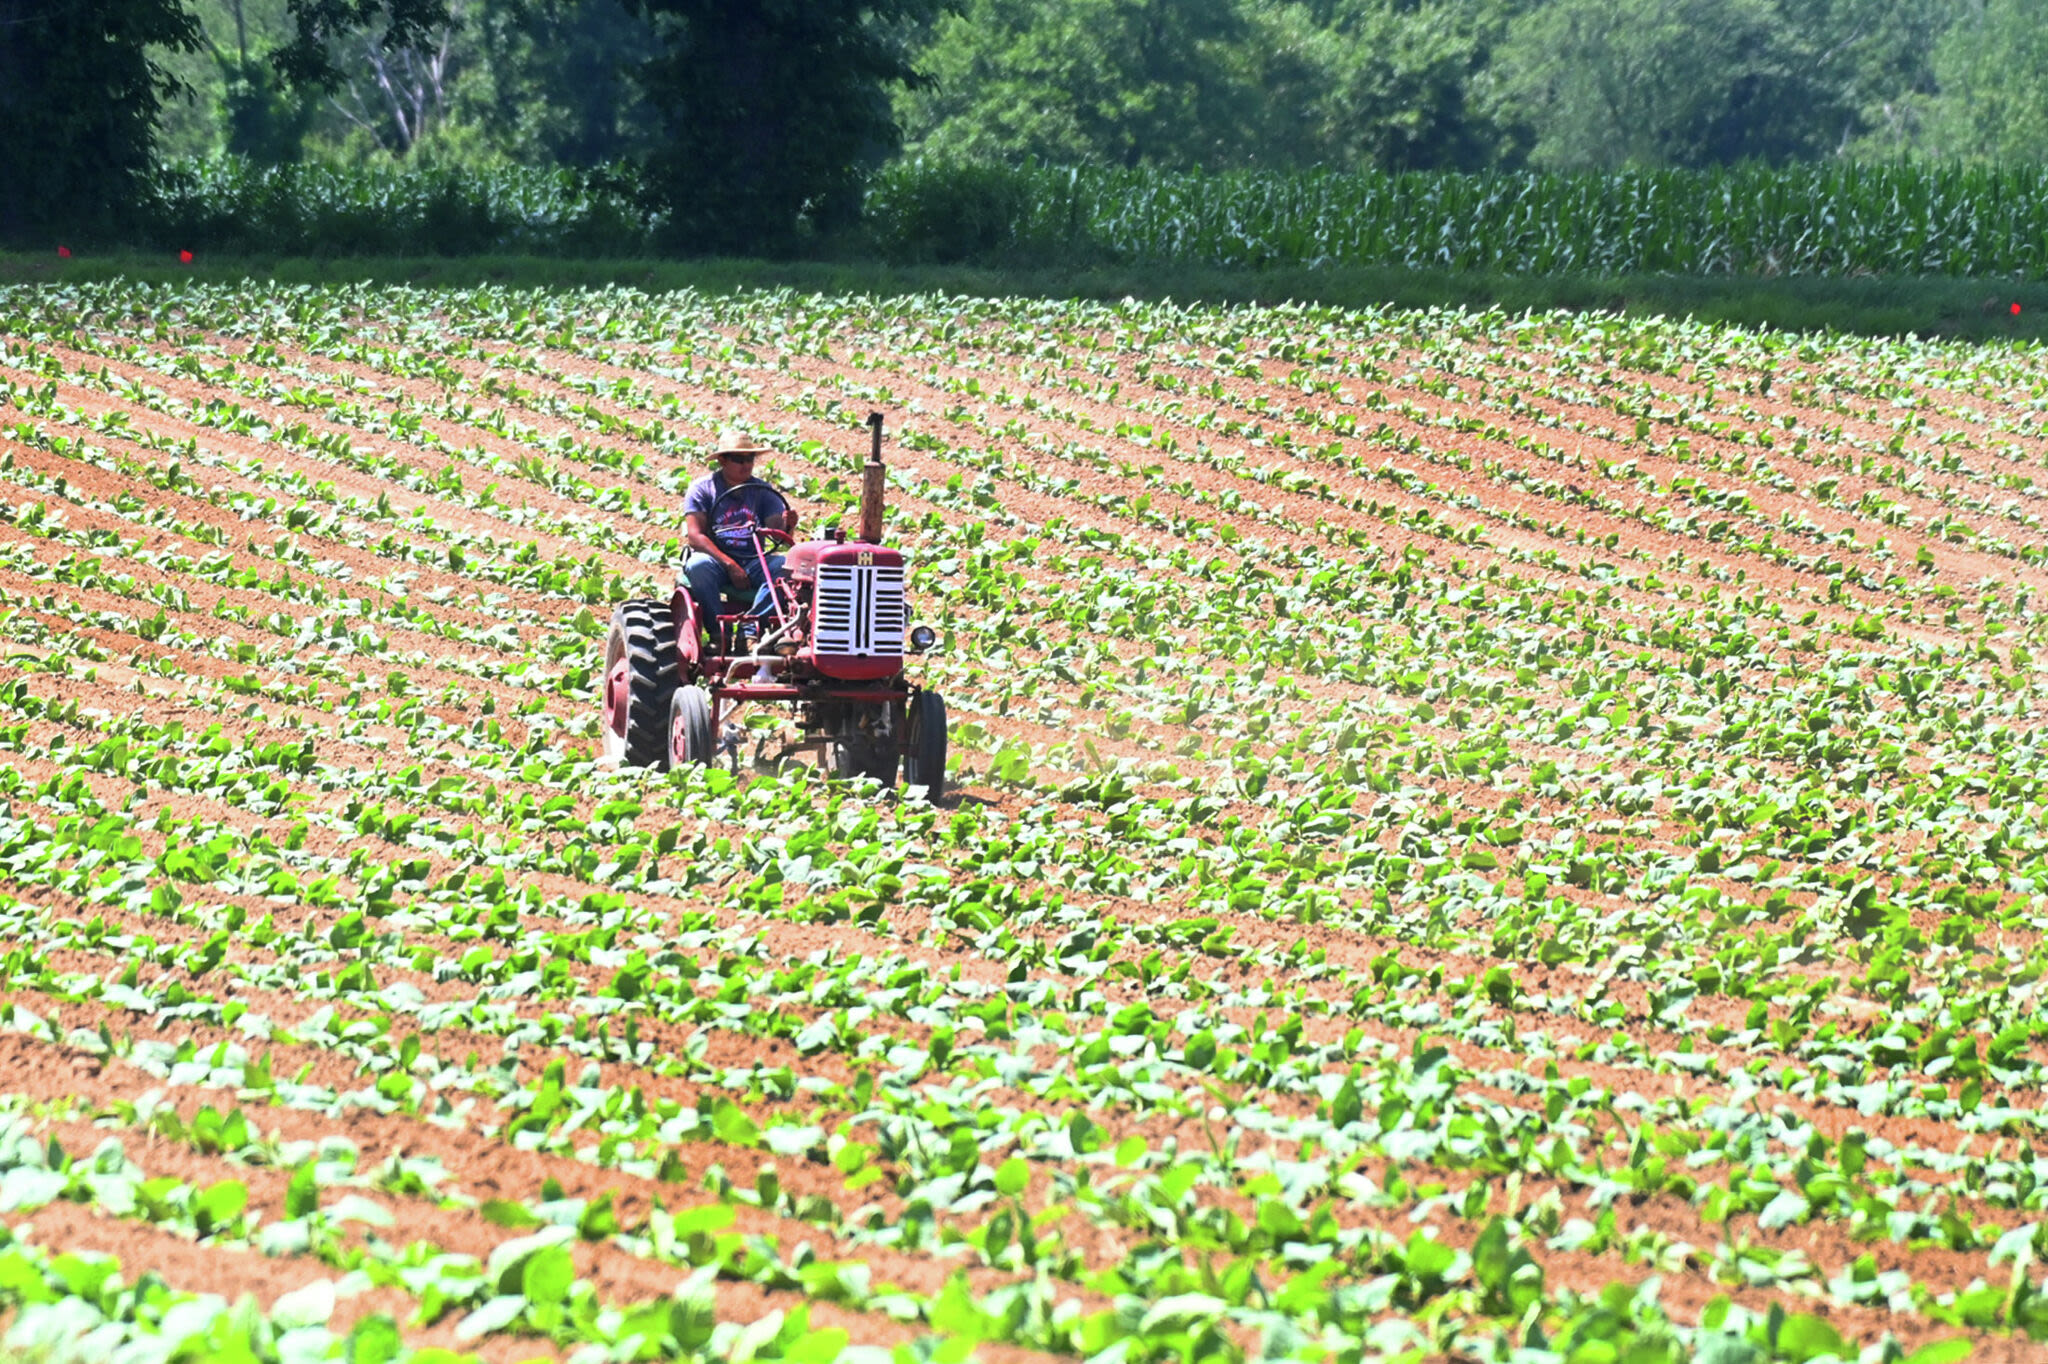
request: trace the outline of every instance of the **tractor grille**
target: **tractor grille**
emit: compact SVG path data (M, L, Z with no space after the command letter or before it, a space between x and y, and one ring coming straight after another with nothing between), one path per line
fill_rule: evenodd
M903 566L819 565L815 589L814 641L817 654L859 657L900 657L903 653L906 618Z

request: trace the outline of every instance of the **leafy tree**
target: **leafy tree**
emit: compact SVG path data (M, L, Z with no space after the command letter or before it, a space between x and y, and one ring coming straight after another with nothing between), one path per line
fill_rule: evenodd
M938 26L920 60L933 77L933 89L908 93L900 102L913 145L923 153L958 161L1012 161L1029 155L1047 161L1183 167L1477 167L1495 161L1502 131L1472 107L1468 93L1521 0L1196 0L974 0L963 16Z
M1498 115L1525 119L1535 135L1529 158L1538 165L1557 168L1611 168L1725 163L1747 158L1781 161L1815 154L1843 115L1839 92L1820 79L1814 48L1771 0L1553 0L1516 20L1495 59L1493 106Z
M425 43L389 46L373 31L357 32L338 45L345 55L345 65L339 65L328 105L352 131L358 150L369 148L404 157L443 125L459 65L456 26L452 23L429 34Z
M231 154L243 156L261 164L281 164L298 160L315 112L307 101L287 86L273 64L263 57L213 50L223 81L222 111L225 123L225 149Z
M438 47L452 19L447 0L287 0L295 32L291 40L279 49L275 58L279 71L295 88L328 91L343 83L345 71L335 58L342 49L354 49L366 34L375 50L387 54L430 51Z
M159 156L207 156L226 151L271 164L297 160L316 117L316 105L290 88L271 57L294 33L285 0L186 0L198 27L198 46L190 51L154 53L161 66L185 88L178 97L166 100L159 113L156 147Z
M481 0L470 9L474 58L458 81L450 121L474 132L493 154L524 164L564 164L589 167L642 153L652 145L653 114L633 73L657 47L652 23L619 0Z
M252 45L252 18L246 0L226 0L227 15L232 21L234 44L231 49L214 40L202 25L203 43L219 70L223 86L222 110L225 124L226 150L262 163L275 164L296 160L311 122L312 110L306 101L290 90L269 56L269 46L259 34Z
M198 39L193 19L176 0L75 0L62 5L43 0L0 0L0 207L0 237L18 241L46 231L110 231L119 221L150 161L158 111L165 97L179 90L175 80L144 52L147 45L189 50Z
M1952 0L1781 0L1788 20L1814 53L1813 79L1828 94L1824 105L1837 121L1821 130L1819 151L1840 154L1896 154L1914 144L1926 104L1937 88L1933 60L1939 40L1957 14Z
M972 0L963 12L940 23L920 60L932 80L900 101L920 153L971 162L1032 156L1058 163L1221 165L1239 161L1256 121L1245 117L1250 92L1238 51L1251 30L1230 0Z
M286 0L293 33L274 55L275 68L292 90L302 95L328 94L328 110L352 130L357 151L367 148L404 156L441 120L459 62L455 51L460 22L448 0Z
M640 66L637 77L663 123L655 150L645 158L645 178L654 204L668 214L668 246L700 252L778 254L793 248L804 220L830 231L859 216L862 165L877 163L900 145L887 87L919 81L904 44L909 25L934 18L946 0L634 0L663 38L663 48Z
M197 42L196 23L177 0L0 0L0 188L0 236L17 241L48 232L104 232L116 227L150 162L155 121L162 99L178 90L175 80L145 53L149 44L187 51Z
M1958 20L1943 37L1933 56L1939 88L1927 134L1928 147L1939 154L1978 160L2036 163L2048 161L2048 16L2048 0L1985 0L1979 12Z
M398 0L394 5L309 3L305 0L190 0L200 20L204 54L166 59L198 97L195 108L171 107L169 145L179 155L237 152L260 162L296 159L308 142L321 156L346 161L424 155L441 162L595 165L624 157L649 145L652 120L633 73L656 46L651 24L619 0L446 0L445 18L418 0Z
M1514 10L1498 0L1422 0L1413 4L1373 0L1320 0L1315 4L1287 4L1254 10L1255 35L1249 47L1258 57L1246 83L1260 94L1264 126L1251 159L1277 165L1466 170L1483 168L1500 158L1507 132L1474 107L1470 96Z

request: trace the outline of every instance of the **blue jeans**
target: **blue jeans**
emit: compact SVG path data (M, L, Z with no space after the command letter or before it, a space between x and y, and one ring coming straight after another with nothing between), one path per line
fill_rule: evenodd
M723 598L732 585L725 564L708 554L692 553L684 565L684 572L697 606L700 621L707 634L714 632L717 616L726 613ZM765 618L774 616L772 580L783 576L783 555L769 554L765 561L767 573L763 577L759 561L749 573L749 584L756 592L746 614Z

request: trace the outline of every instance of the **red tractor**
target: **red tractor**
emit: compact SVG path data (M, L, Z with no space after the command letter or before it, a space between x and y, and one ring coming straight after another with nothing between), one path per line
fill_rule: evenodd
M882 416L869 416L873 445L863 476L858 539L848 541L836 528L823 538L793 544L789 535L761 526L752 533L786 543L785 574L774 581L772 616L748 615L749 602L726 596L728 611L704 628L695 598L681 573L669 600L631 599L616 607L605 646L600 701L604 753L624 765L662 768L711 763L722 750L736 752L744 734L729 718L747 702L793 705L800 736L781 750L820 752L839 777L864 775L892 785L900 772L906 785L922 786L935 803L944 793L948 722L942 696L904 678L905 653L923 653L937 641L930 627L910 625L904 555L881 544L883 500Z

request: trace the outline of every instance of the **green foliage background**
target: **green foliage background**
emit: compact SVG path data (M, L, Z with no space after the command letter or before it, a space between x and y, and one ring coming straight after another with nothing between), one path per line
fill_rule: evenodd
M186 7L203 40L189 55L156 47L157 62L193 91L164 108L163 154L356 161L421 156L464 163L590 166L730 143L718 94L752 42L781 63L761 107L806 127L805 146L859 168L902 150L951 163L1046 163L1170 168L1607 169L1903 156L2013 163L2048 155L2048 0L1561 0L976 0L814 4L658 0L455 0L437 34L449 48L422 136L408 141L379 109L366 51L389 32L388 17L327 38L338 86L296 97L282 91L273 60L299 36L286 0L123 0L139 9Z
M1603 172L1908 161L2010 167L2048 158L2048 0L1366 0L98 0L79 0L53 21L26 0L0 0L0 110L15 131L0 167L31 190L0 205L0 238L25 243L53 232L140 240L138 179L155 160L181 162L172 197L217 220L247 204L242 189L199 209L181 185L230 186L260 167L303 163L370 177L356 195L373 200L398 166L488 177L520 168L570 171L595 193L630 196L643 213L647 243L660 251L787 256L844 248L878 186L941 260L1006 249L1018 235L1022 167L1185 173ZM910 189L875 178L890 163L923 166ZM245 169L190 169L223 156ZM293 229L273 245L325 237Z
M887 28L887 20L926 21L938 11L934 0L635 0L656 22L664 42L640 68L638 82L663 110L663 135L642 157L649 200L663 215L661 234L667 247L727 254L786 254L795 244L800 219L829 232L859 218L862 165L895 150L896 132L885 87L919 80L904 47Z

